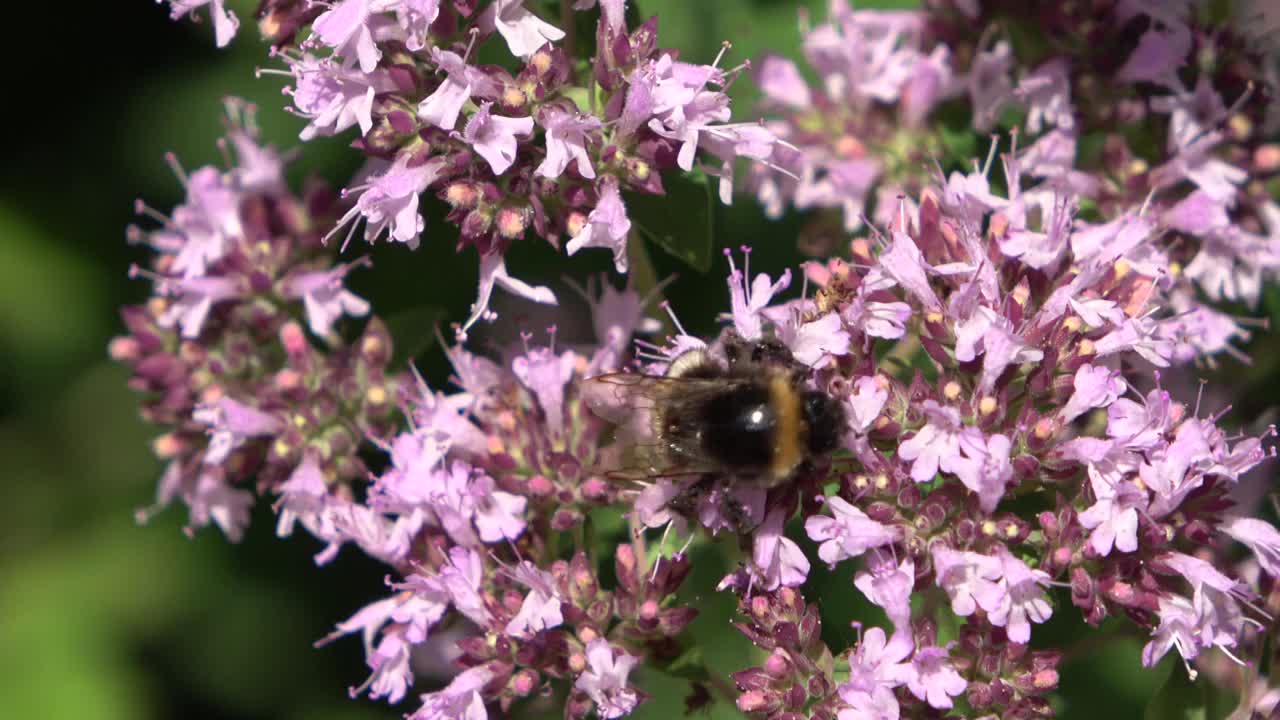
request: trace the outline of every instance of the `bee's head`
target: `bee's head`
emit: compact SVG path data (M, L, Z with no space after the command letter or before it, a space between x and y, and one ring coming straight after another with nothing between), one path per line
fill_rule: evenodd
M824 455L836 450L846 429L846 419L844 410L841 404L824 393L816 391L805 391L802 396L802 407L808 430L808 450L813 455Z

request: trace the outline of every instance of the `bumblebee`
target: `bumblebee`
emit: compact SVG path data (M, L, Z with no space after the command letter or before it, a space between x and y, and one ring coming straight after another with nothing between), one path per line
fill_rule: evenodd
M794 360L789 350L777 340L746 341L730 331L721 342L723 361L702 349L688 351L672 360L665 375L618 373L586 379L585 396L589 407L600 417L617 425L630 448L630 457L618 467L604 472L610 478L640 483L662 478L696 477L753 483L767 490L795 477L797 471L836 450L846 429L846 414L841 404L826 393L806 388L805 381L810 369Z

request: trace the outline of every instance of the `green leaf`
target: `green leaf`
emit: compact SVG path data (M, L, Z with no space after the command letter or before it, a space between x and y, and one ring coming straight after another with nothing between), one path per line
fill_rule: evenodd
M443 308L431 305L427 305L404 309L392 314L384 320L391 337L395 339L391 368L403 368L410 359L423 357L435 341L439 324L446 314Z
M628 194L626 201L630 218L643 237L702 274L710 269L714 244L714 223L715 201L711 186L706 175L698 173L674 177L664 181L666 194L661 196L636 194Z
M1204 687L1191 680L1185 670L1175 665L1171 669L1165 683L1148 704L1144 714L1144 720L1207 720L1206 695Z
M670 676L682 678L694 681L705 681L709 676L701 648L695 645L684 652L673 660L665 667L661 668L662 672Z

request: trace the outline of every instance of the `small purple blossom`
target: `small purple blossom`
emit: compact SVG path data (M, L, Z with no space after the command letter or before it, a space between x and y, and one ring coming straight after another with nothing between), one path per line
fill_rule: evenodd
M526 57L531 55L549 42L555 42L564 37L564 32L539 18L524 6L525 0L495 0L480 17L479 22L481 28L490 27L495 29L505 40L512 55L519 57Z
M455 53L432 48L432 57L441 70L445 71L446 77L436 90L417 105L417 114L421 120L446 130L453 130L463 106L473 95L482 94L486 96L494 94L497 88L488 75L467 64L463 58Z
M467 669L455 676L448 686L436 692L421 695L422 707L407 717L411 720L487 720L488 716L480 690L493 679L493 672L486 666L481 665Z
M730 252L725 250L731 270L728 280L732 317L735 329L745 340L755 340L761 337L763 327L761 313L770 303L777 294L790 286L791 274L789 270L785 270L775 283L768 275L761 273L751 279L749 273L750 268L748 262L741 271L736 266Z
M606 639L598 637L587 644L586 651L587 669L575 680L574 688L583 692L595 703L597 713L603 718L610 720L630 714L639 702L639 697L636 691L627 685L628 676L636 664L638 659L630 654L616 650Z
M371 25L373 17L371 6L373 0L340 0L314 20L313 27L315 41L333 48L337 55L344 57L347 68L358 63L362 73L371 73L377 66L381 53L375 42Z
M1025 644L1030 640L1030 623L1042 623L1048 620L1052 613L1052 608L1047 601L1045 593L1049 578L1048 574L1040 570L1032 569L1003 549L999 554L1002 593L999 605L987 609L991 623L999 627L1005 627L1011 641Z
M938 471L953 472L960 466L960 414L955 408L943 406L932 400L926 400L923 406L928 422L918 433L900 445L899 454L901 458L912 462L910 474L913 480L923 483L932 479Z
M533 133L534 122L532 117L515 118L493 115L491 111L492 102L485 102L469 120L462 134L463 139L471 145L472 149L487 161L495 175L501 175L515 163L518 143L517 136L529 136Z
M615 269L620 273L625 273L629 265L626 252L631 223L616 182L606 178L600 185L599 198L595 207L588 215L582 228L570 240L566 246L566 252L571 255L585 247L601 247L613 250Z
M1000 559L972 552L953 550L941 545L935 545L931 551L937 584L944 589L950 599L953 612L962 617L972 615L979 606L988 612L1000 606L1004 599L1005 591L997 581L1002 577L1003 571Z
M201 7L208 6L210 15L214 24L216 43L218 47L224 47L233 39L239 28L239 21L236 15L225 7L225 0L167 0L170 5L170 14L172 19L177 20L192 14Z
M506 626L506 632L517 637L524 637L559 626L564 620L561 610L562 599L555 585L555 581L551 574L541 570L528 561L521 561L512 571L512 578L529 589L518 612Z
M945 709L953 706L951 698L965 692L968 684L956 670L950 661L948 648L932 646L916 649L911 660L912 673L908 675L906 685L909 691L919 699L926 701L932 708Z
M1079 514L1081 526L1092 531L1089 536L1089 543L1099 555L1106 556L1113 547L1122 552L1134 552L1138 546L1138 514L1146 508L1148 498L1144 492L1131 482L1109 479L1097 472L1090 472L1090 480L1096 502Z
M1263 570L1274 577L1280 577L1280 531L1266 521L1244 517L1234 517L1229 519L1220 526L1221 531L1247 547L1253 552Z
M345 276L358 263L342 264L328 271L315 271L299 273L286 279L282 292L285 296L303 299L309 329L319 337L328 337L332 331L334 323L345 315L360 317L366 315L371 308L368 302L345 289L343 283Z
M370 175L366 182L347 189L360 193L354 206L339 221L329 235L336 234L340 228L350 224L347 236L348 240L362 217L366 222L364 237L368 242L374 242L385 233L390 240L407 244L411 248L416 248L425 223L418 209L419 194L435 180L442 167L441 161L431 161L411 167L406 159L400 159L381 172Z
M556 179L573 161L580 176L592 180L596 175L585 146L588 141L589 134L601 128L601 123L597 118L567 112L553 108L548 108L538 122L546 131L547 156L534 172L546 178Z
M209 446L204 459L205 464L221 464L231 452L252 438L273 435L283 427L282 421L274 415L224 396L215 403L198 408L193 414L192 419L209 427L211 434Z
M838 496L827 498L827 506L832 510L832 517L817 515L809 517L805 523L806 534L814 541L820 543L817 554L829 566L833 566L840 561L861 555L867 551L894 542L900 538L901 530L882 524L869 518L865 513Z
M909 558L898 562L891 555L880 550L873 550L868 557L868 570L857 573L854 577L854 585L871 602L884 609L890 621L896 629L907 628L910 617L910 600L915 580L915 565Z
M807 576L810 568L809 561L796 543L783 535L783 525L787 514L776 508L767 514L755 537L752 556L755 570L761 575L763 590L774 590L780 587L794 587L802 584Z

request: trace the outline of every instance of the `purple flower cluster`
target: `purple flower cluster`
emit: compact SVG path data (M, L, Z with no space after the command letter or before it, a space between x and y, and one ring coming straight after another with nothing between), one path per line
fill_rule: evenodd
M231 540L241 537L255 492L275 491L304 504L368 473L357 453L368 437L381 437L393 430L394 399L403 380L387 372L392 339L375 316L353 342L345 344L335 325L343 316L368 316L369 304L343 287L344 276L360 263L337 265L320 241L325 227L333 220L336 197L322 186L314 185L300 198L285 188L281 158L270 148L255 144L250 110L233 101L228 107L231 128L226 138L237 159L228 170L207 166L188 173L172 162L186 189L186 201L166 216L138 202L139 212L160 221L155 229L130 228L130 241L149 245L155 253L149 270L134 266L130 274L152 280L155 293L146 303L121 310L129 333L110 342L111 357L131 368L130 387L145 394L143 418L167 429L152 443L156 455L167 463L158 491L156 507L141 511L142 518L178 499L189 507L191 529L216 523ZM281 515L282 535L292 526L291 516Z
M363 238L371 243L381 238L417 247L427 225L418 203L431 191L451 208L445 218L460 229L459 247L474 246L480 257L479 297L457 332L461 340L476 321L494 318L488 302L495 286L536 302L557 302L549 288L529 285L508 275L503 258L507 247L530 232L572 255L584 248L608 248L620 274L628 269L627 243L632 227L622 193L664 194L663 176L696 171L719 177L721 198L730 199L735 158L769 161L778 143L759 123L730 124L730 100L725 90L740 70L682 62L675 51L659 50L656 17L630 31L623 22L623 0L602 1L594 59L571 58L560 43L566 33L538 16L520 0L495 0L480 8L475 0L340 0L331 4L265 0L259 10L265 34L273 41L273 56L287 67L261 71L287 76L293 112L308 121L300 138L342 134L356 126L361 134L355 144L369 157L364 171L342 193L355 202L327 236L342 236L344 247L363 223ZM499 36L520 69L477 64L474 58L488 39ZM187 3L173 3L175 15L190 10ZM591 9L595 2L577 2L577 10ZM311 29L300 42L295 39L305 26Z
M637 498L636 515L648 527L702 525L711 533L747 527L752 561L720 585L741 592L748 617L780 618L804 628L804 605L790 589L803 584L812 566L799 545L781 532L797 508L820 559L829 566L864 557L854 585L891 620L894 633L871 629L849 657L849 682L841 686L830 670L832 651L805 632L780 652L776 638L793 637L768 625L744 629L774 663L738 676L740 709L776 719L806 710L810 717L894 717L906 694L939 709L964 692L972 707L1004 717L1041 717L1052 712L1043 696L1056 686L1056 655L1027 652L1033 628L1055 613L1054 587L1065 587L1090 624L1125 613L1152 632L1143 657L1148 666L1174 648L1188 664L1207 648L1258 647L1268 618L1254 590L1197 555L1214 555L1229 537L1254 548L1262 569L1275 563L1276 529L1261 520L1233 517L1230 491L1243 475L1273 453L1258 437L1229 437L1212 417L1175 401L1159 386L1144 395L1131 390L1124 365L1166 365L1178 347L1166 329L1181 319L1159 302L1162 271L1147 251L1157 235L1140 215L1097 225L1072 218L1076 199L1045 183L1024 189L1020 155L1003 155L1008 195L993 192L981 171L926 191L913 212L904 200L887 234L851 242L851 260L807 265L806 276L820 288L813 297L776 303L774 296L791 282L733 269L730 279L732 337L774 338L812 369L813 385L844 401L849 422L843 443L856 470L842 473L836 494L824 490L830 471L823 467L767 492L726 481L705 495L694 513L673 504L684 488L679 481L658 480ZM966 633L956 646L937 646L933 617L913 615L911 599L932 585L946 593L953 615L967 619ZM679 334L664 346L648 346L649 372L661 372L670 358L702 341ZM914 345L927 357L928 369L911 370L883 361ZM825 668L825 682L814 685L813 668ZM707 349L714 355L730 346L718 341ZM807 692L795 678L810 677Z
M582 545L582 529L592 511L618 502L618 491L593 473L603 425L584 406L577 387L584 375L611 369L642 319L639 297L610 289L591 300L601 343L591 356L553 346L534 346L529 337L500 364L455 347L449 351L457 393L434 392L422 380L404 402L409 427L386 444L391 465L369 485L366 502L356 507L373 525L338 527L337 542L351 541L394 567L402 579L389 581L392 593L339 624L334 636L362 633L371 676L354 691L398 703L414 680L409 658L420 648L447 655L452 644L464 669L444 690L424 695L414 718L485 717L487 703L505 707L522 698L540 694L558 680L573 681L565 713L578 719L593 711L608 719L628 714L644 696L627 678L640 658L666 656L697 611L673 604L673 595L691 568L683 556L646 561L625 543L615 551L616 588L605 590ZM557 559L557 546L573 537L578 550L569 560ZM325 507L303 506L295 510L301 517L325 517ZM313 530L313 534L332 544L336 539Z
M601 0L594 58L575 57L572 39L519 0L263 0L257 14L309 139L358 129L367 165L339 196L313 185L300 198L285 187L280 156L257 143L242 105L231 104L230 167L177 172L188 197L168 216L140 205L160 226L129 237L152 248L152 298L123 312L129 332L109 346L143 396L143 417L165 428L154 449L167 462L157 506L184 501L193 528L215 523L233 540L243 532L255 494L272 496L281 537L300 526L321 543L320 565L349 543L389 567L385 589L321 642L359 634L369 674L350 694L401 703L433 664L448 684L421 695L413 720L479 720L560 693L566 719L625 717L647 698L634 676L641 666L687 674L694 709L718 692L747 714L771 720L1052 717L1062 649L1031 649L1039 624L1069 616L1092 626L1121 615L1146 634L1143 665L1175 652L1191 676L1225 677L1221 659L1256 668L1280 608L1280 532L1240 498L1245 476L1274 454L1275 429L1230 435L1216 414L1181 396L1158 369L1232 353L1248 334L1222 302L1254 303L1280 263L1280 207L1265 185L1280 171L1280 151L1260 94L1270 65L1234 28L1208 25L1188 8L1128 0L1048 5L942 0L919 12L858 12L835 0L828 21L805 31L804 52L820 82L812 86L789 59L766 57L755 72L773 122L731 124L726 88L741 71L688 63L657 47L656 18L629 30L620 0ZM678 172L714 176L727 203L738 157L754 159L748 185L772 215L788 206L837 212L845 240L804 265L801 297L785 299L793 274L752 274L749 250L729 252L728 307L719 338L693 336L665 304L674 332L661 341L635 338L658 328L635 289L584 290L596 343L558 348L556 328L479 356L464 344L498 286L534 302L555 303L553 293L510 276L504 252L529 231L568 252L605 247L625 274L633 227L625 193L661 194ZM724 473L670 473L618 484L615 471L631 421L653 435L652 410L594 394L588 379L615 372L659 376L690 349L730 368L746 349L786 358L804 386L839 403L836 453L807 460L769 487ZM392 338L343 280L368 260L337 264L327 240L356 234L416 246L426 229L424 193L433 192L479 257L479 297L446 353L453 371L448 392L390 364ZM743 560L716 588L738 597L738 627L764 658L725 681L708 676L685 632L697 613L679 593L692 568L687 549L710 534L736 540ZM852 646L830 647L805 581L839 567L883 621L858 619ZM946 177L935 161L951 141L933 117L944 106L966 108L979 131L1013 123L1009 148ZM174 2L175 17L208 5L221 45L237 26L221 2ZM1274 711L1276 692L1250 674L1241 713ZM477 64L478 47L499 37L519 68ZM1017 36L1053 38L1042 48L1012 50Z
M1176 364L1241 351L1232 344L1249 339L1248 322L1216 306L1235 301L1256 308L1264 278L1275 278L1280 267L1280 207L1267 183L1280 172L1280 146L1274 140L1280 119L1267 109L1277 68L1233 26L1205 25L1189 4L1102 2L1041 9L1033 5L997 1L940 3L918 12L851 11L843 0L835 0L829 21L806 32L803 51L821 83L811 87L791 60L771 56L758 64L757 81L775 118L765 125L782 141L771 164L752 167L751 184L761 204L775 217L786 207L839 209L846 232L858 228L874 191L873 217L879 225L891 224L900 196L918 197L946 144L936 127L922 126L923 118L942 102L966 102L975 130L987 131L1002 117L1015 116L1025 144L1017 153L1022 174L1044 182L1044 189L1073 200L1065 213L1114 222L1111 252L1140 257L1158 272L1158 283L1179 320L1164 327ZM1033 62L1015 55L1004 27L1019 26L1023 35L1059 39ZM977 196L975 208L989 206L985 181L988 164L981 173L953 174L947 189ZM1052 248L1029 248L1029 262L1050 262ZM1140 152L1131 146L1134 136L1159 143ZM1102 147L1100 154L1081 151L1085 141ZM1123 132L1118 126L1136 126L1146 132ZM1153 242L1141 241L1152 232L1163 237Z

